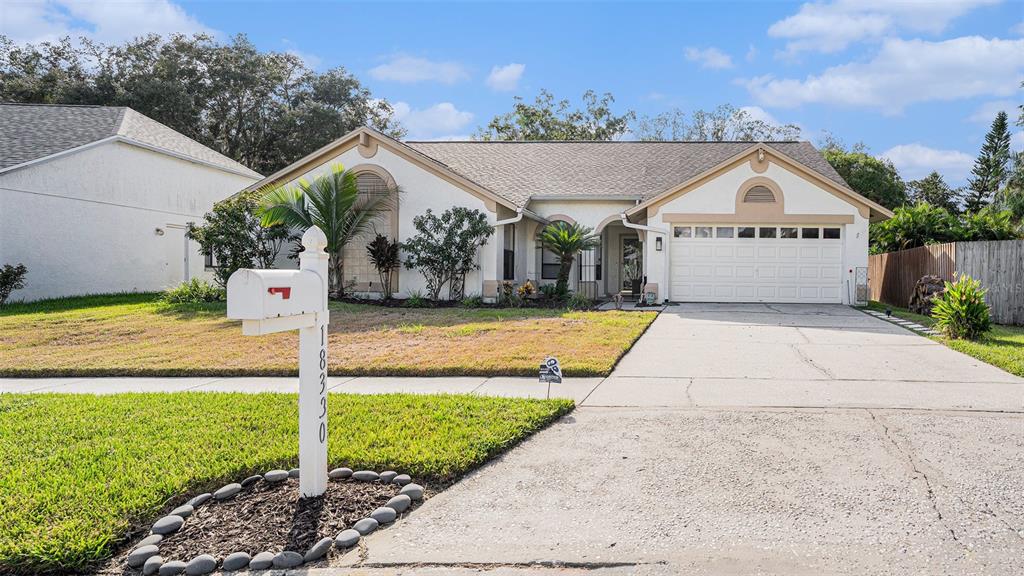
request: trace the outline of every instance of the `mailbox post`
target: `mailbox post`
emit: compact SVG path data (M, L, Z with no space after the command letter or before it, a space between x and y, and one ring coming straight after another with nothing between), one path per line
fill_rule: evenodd
M299 329L299 442L300 494L304 497L320 496L325 492L327 483L327 327L329 319L327 291L328 275L328 255L323 251L328 242L323 232L315 226L308 229L302 237L303 251L300 255L300 270L257 270L241 269L232 274L227 284L227 314L229 318L243 320L242 330L244 335L260 335Z

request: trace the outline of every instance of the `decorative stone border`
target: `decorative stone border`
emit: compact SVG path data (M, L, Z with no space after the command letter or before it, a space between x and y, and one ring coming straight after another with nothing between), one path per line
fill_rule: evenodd
M211 500L222 501L230 499L243 490L261 481L276 484L299 476L299 470L272 470L262 475L251 476L239 483L228 484L213 492L198 495L154 523L150 535L139 542L128 555L127 563L130 568L141 569L143 576L175 576L180 574L199 576L211 573L220 565L223 571L278 569L294 568L322 558L334 547L347 550L357 545L360 539L384 525L395 521L398 515L410 507L413 501L422 500L424 492L423 486L412 483L409 475L390 471L378 472L366 470L354 471L345 467L332 470L328 474L330 480L352 479L364 482L394 483L402 487L399 494L389 499L387 503L336 536L322 538L304 554L291 551L261 552L252 557L246 552L231 553L220 562L211 554L200 554L186 562L178 560L165 562L159 555L159 545L165 537L179 530L196 509Z
M912 331L929 336L940 336L939 332L920 324L907 320L893 316L886 316L884 313L873 310L863 310L865 313L882 320L899 325Z

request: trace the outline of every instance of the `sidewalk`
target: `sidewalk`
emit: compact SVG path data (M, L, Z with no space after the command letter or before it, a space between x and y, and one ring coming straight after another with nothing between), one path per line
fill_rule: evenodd
M0 393L62 393L107 394L134 392L176 392L189 391L262 393L260 392L298 393L298 377L128 377L122 378L94 377L90 378L16 378L0 379ZM402 393L475 394L487 396L537 398L548 398L549 386L529 377L329 377L328 382L329 392L365 394ZM550 398L570 398L579 404L602 382L604 378L591 378L566 378L563 383L550 385Z

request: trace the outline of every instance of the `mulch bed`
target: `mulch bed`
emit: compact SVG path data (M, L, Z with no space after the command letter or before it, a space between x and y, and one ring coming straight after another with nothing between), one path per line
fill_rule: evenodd
M209 554L221 559L234 552L246 552L253 556L260 552L290 550L303 554L323 537L334 537L384 504L402 488L398 485L350 480L331 480L324 495L320 497L299 499L298 494L298 480L290 478L277 484L260 481L228 500L219 502L211 499L197 508L180 530L168 536L159 544L160 554L164 561L177 560L188 561L200 554ZM97 573L104 574L138 574L136 570L128 569L125 563L132 544Z

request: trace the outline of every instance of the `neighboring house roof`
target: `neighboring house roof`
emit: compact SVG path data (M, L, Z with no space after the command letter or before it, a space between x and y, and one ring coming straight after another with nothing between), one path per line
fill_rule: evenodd
M254 178L261 178L260 174L144 115L126 107L0 103L0 172L11 170L24 165L41 161L75 149L106 141L121 141Z
M754 142L568 142L438 141L428 142L414 141L407 145L443 163L450 169L521 205L531 198L546 197L621 197L645 200L709 170L726 160L751 148ZM769 146L791 157L841 186L848 187L842 178L809 142L766 142Z

